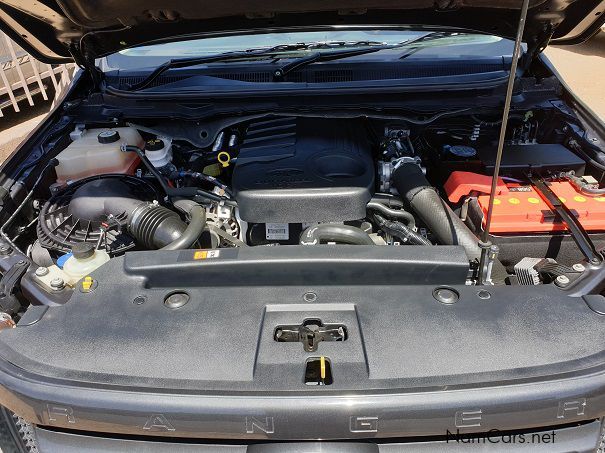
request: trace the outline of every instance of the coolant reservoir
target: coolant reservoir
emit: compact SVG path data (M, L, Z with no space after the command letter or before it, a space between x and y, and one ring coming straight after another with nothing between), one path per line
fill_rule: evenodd
M68 276L68 280L66 283L73 286L76 282L85 277L111 259L108 253L103 250L96 250L94 245L90 243L79 243L73 246L71 257L67 259L63 266L63 272Z
M121 144L133 145L143 148L144 141L136 129L129 127L121 127L109 129L89 129L83 130L81 136L68 145L57 157L59 164L56 168L58 184L64 184L68 181L73 181L87 177L106 173L133 174L139 162L138 156L132 152L121 152Z

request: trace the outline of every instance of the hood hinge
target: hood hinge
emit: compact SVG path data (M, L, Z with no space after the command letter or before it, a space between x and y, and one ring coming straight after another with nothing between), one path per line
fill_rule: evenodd
M530 65L534 58L543 51L548 45L555 31L555 27L549 24L550 25L545 26L541 33L537 35L534 39L530 41L527 51L523 56L520 65L523 70L526 70Z
M460 9L463 5L461 0L435 0L434 5L434 10L439 12L450 11L456 11Z
M89 54L82 51L82 47L74 43L69 46L69 50L76 64L85 71L89 74L93 82L93 89L99 88L102 78L102 74L100 70L96 67L95 62L95 58Z

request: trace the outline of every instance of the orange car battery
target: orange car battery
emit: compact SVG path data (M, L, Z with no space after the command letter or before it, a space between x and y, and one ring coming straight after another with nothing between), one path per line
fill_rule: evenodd
M530 185L518 183L510 183L500 178L497 187L490 232L494 234L529 233L543 233L565 231L567 226L551 211L538 192ZM593 197L580 193L569 181L554 181L548 183L549 187L578 219L585 230L589 232L605 231L605 196ZM491 177L467 172L453 172L444 186L449 200L453 203L457 203L472 193L478 193L477 200L480 209L483 215L483 226L487 215Z

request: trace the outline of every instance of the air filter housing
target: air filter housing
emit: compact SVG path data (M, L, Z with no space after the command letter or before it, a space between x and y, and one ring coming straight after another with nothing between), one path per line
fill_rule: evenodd
M104 204L113 197L126 196L143 201L151 201L158 198L158 194L154 186L139 178L123 175L104 175L84 179L72 184L51 198L41 209L37 226L37 234L41 245L45 248L62 252L69 252L75 244L85 242L95 244L104 249L111 255L122 253L134 247L135 243L133 237L125 232L130 213L126 211L109 215L105 214ZM99 182L99 191L94 191L95 197L79 197L82 191L94 186L94 182ZM109 187L109 192L102 190Z

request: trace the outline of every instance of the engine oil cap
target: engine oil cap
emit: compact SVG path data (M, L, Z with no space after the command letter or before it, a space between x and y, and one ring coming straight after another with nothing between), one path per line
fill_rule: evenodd
M459 300L459 295L457 291L451 288L445 287L438 287L433 290L433 297L439 302L443 304L450 305L455 303Z
M108 144L113 143L119 140L120 138L119 132L114 130L108 130L100 132L97 136L97 139L100 144Z

